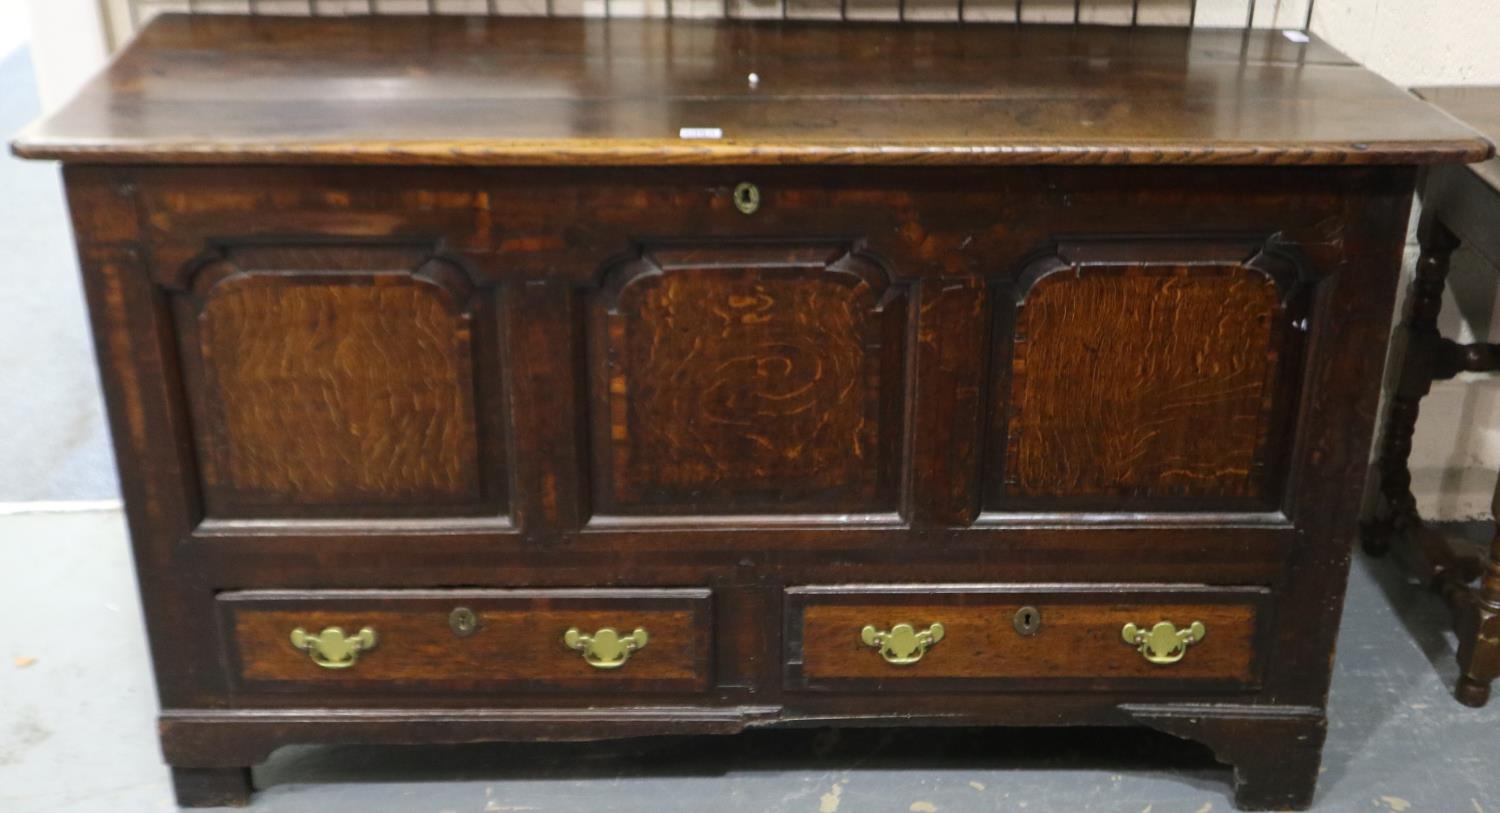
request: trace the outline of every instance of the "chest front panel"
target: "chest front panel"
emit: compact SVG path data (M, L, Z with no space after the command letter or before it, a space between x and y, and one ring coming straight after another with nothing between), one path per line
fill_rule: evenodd
M1136 243L1105 241L1064 245L1060 255L1040 260L1016 282L1013 314L1000 334L999 358L1009 351L1008 366L996 380L1005 396L996 399L996 432L1006 444L995 465L995 506L1051 505L1061 509L1131 506L1161 510L1278 508L1284 479L1285 425L1294 417L1306 332L1309 270L1297 260L1296 247L1270 242L1257 245L1185 237Z
M211 517L308 517L497 514L506 505L503 414L491 290L476 290L459 266L430 256L430 245L369 242L342 244L324 237L320 240L221 244L206 262L188 264L188 288L174 296L179 352L185 364L205 513Z
M630 695L695 706L776 703L901 686L904 708L944 709L923 687L977 693L1090 690L1081 705L1164 691L1183 697L1264 696L1317 702L1326 646L1331 625L1307 626L1324 594L1298 575L1338 566L1339 506L1357 502L1381 357L1369 349L1374 324L1385 324L1396 240L1368 224L1400 222L1409 175L1376 170L1179 168L490 170L319 168L71 170L95 313L131 343L110 359L116 428L125 457L151 461L134 504L152 512L140 557L152 571L192 574L163 609L175 640L193 640L222 667L165 668L170 702L293 705L617 704ZM875 598L847 612L797 598L846 587ZM598 609L559 601L578 589L639 591ZM686 614L650 604L674 589L699 591ZM915 643L936 623L948 634L920 664ZM140 219L88 222L127 198ZM867 627L905 645L879 654L863 638ZM477 632L458 634L446 621L461 609L474 614ZM758 209L742 213L734 190L757 186ZM1026 610L1042 625L1034 638L1011 624ZM535 590L521 604L490 603L505 590ZM887 602L882 584L914 598Z
M604 289L592 295L593 437L599 510L612 513L785 513L799 510L895 512L903 422L906 295L873 260L852 256L846 244L779 245L774 240L700 247L650 248L632 264L607 271Z
M1241 173L1249 191L1235 208L1210 210L1214 173L1110 171L1119 186L1084 183L1063 200L1035 189L1088 182L1085 171L999 170L943 185L934 175L891 171L828 178L757 169L762 206L750 216L734 211L731 174L656 173L627 190L577 174L390 172L377 184L332 169L314 174L321 192L286 201L281 178L238 174L188 207L177 189L194 171L165 172L144 192L161 260L151 271L171 297L193 416L193 443L207 516L221 519L475 517L510 525L514 497L564 521L550 531L714 516L962 527L1009 512L1278 511L1284 509L1292 428L1298 420L1310 310L1321 279L1341 262L1320 235L1344 195L1336 172L1300 173L1316 182L1291 199L1281 187L1295 172ZM531 436L567 436L563 447L529 448ZM539 386L530 415L509 410ZM517 304L548 290L546 311ZM516 465L542 479L515 481Z
M1018 495L1173 493L1198 497L1241 496L1259 490L1251 477L1257 449L1265 442L1267 391L1281 347L1272 341L1273 319L1280 315L1273 281L1252 272L1241 274L1234 267L1151 267L1135 265L1096 271L1031 292L1015 327L1012 372L1011 477ZM1043 375L1024 376L1033 367Z

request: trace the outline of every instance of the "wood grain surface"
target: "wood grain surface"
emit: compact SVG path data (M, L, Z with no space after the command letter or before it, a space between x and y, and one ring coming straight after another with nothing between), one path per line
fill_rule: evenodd
M188 365L203 381L191 397L198 421L200 464L211 512L221 517L268 512L386 513L400 507L438 513L496 510L482 507L485 481L495 477L483 471L476 383L476 335L467 282L455 267L435 265L437 276L457 280L452 291L424 271L421 252L356 246L340 247L256 246L205 267L193 279L196 304L180 301Z
M801 645L787 656L801 661L796 673L807 684L825 686L841 681L875 681L866 688L917 690L947 681L1044 681L1056 688L1082 681L1096 687L1139 681L1216 680L1245 687L1255 682L1259 606L1265 592L1227 590L1224 594L1132 595L1128 588L1114 593L1024 592L1006 593L1003 588L971 592L934 590L924 596L914 587L895 601L875 591L862 594L859 587L844 588L836 602L823 601L824 594L793 594L790 600L800 609L800 627L787 633ZM1166 666L1153 664L1121 639L1122 626L1130 622L1147 629L1161 621L1171 621L1181 629L1198 620L1209 630L1202 642L1190 646L1180 662ZM936 622L945 626L945 638L931 647L915 665L893 666L859 638L865 624L884 629L903 622L921 630ZM1013 627L1013 618L1023 606L1037 609L1041 626L1033 636L1020 635ZM797 612L788 623L797 624Z
M1030 496L1217 497L1264 496L1258 458L1271 430L1270 417L1277 378L1280 296L1275 280L1257 270L1235 265L1177 265L1145 264L1063 268L1037 281L1024 296L1015 324L1010 399L1010 451L1007 461L1007 494Z
M1416 171L1409 167L778 167L546 168L258 166L73 166L65 167L162 702L164 750L174 767L225 769L257 763L275 748L301 743L431 743L731 732L758 725L1155 725L1203 737L1244 770L1244 799L1298 801L1311 793L1340 606L1379 396L1381 367ZM1278 356L1263 496L1167 504L1150 495L992 500L1004 476L1016 292L1037 257L1055 257L1084 270L1057 283L1062 292L1100 267L1244 270L1276 245L1299 259L1274 277L1281 323L1307 326L1260 343ZM454 332L467 301L478 468L487 513L392 500L297 514L301 501L280 495L257 511L221 511L200 470L200 445L216 442L192 406L207 390L198 315L216 287L262 276L285 291L346 276L368 286L388 276L396 290L421 288L447 310L400 301ZM880 511L820 514L851 495L754 493L755 483L611 517L601 475L613 467L610 352L658 380L672 370L607 330L611 303L625 293L617 316L688 315L699 334L747 346L786 331L812 359L857 340L880 385L879 437L896 451L876 466ZM1080 653L1109 640L1120 660L1068 662L1061 654L1004 661L1069 675L803 678L801 607L858 607L899 623L904 612L958 612L957 632L934 650L999 627L982 647L1013 655L1004 633L1021 599L1035 602ZM491 672L464 652L504 654L494 623L461 640L444 623L454 604L518 590L537 594L474 607L485 618L628 626L633 612L703 631L673 676L628 682L650 647L613 677L558 678L583 662L539 632L523 673ZM1138 675L1115 624L1239 609L1240 615L1207 618L1209 637L1179 665L1217 664L1215 674ZM396 632L359 665L395 670L389 681L325 676L289 644L287 625L360 627L368 616ZM1215 333L1205 314L1224 305L1225 279L1183 329L1215 370L1235 367L1248 341ZM243 675L232 595L251 590L243 613L289 613L251 634L255 661L286 680ZM770 323L713 322L711 305L754 293L765 286ZM632 595L583 601L575 594L624 587L694 592L684 604ZM641 403L668 417L700 404L688 390ZM244 791L228 770L182 779L192 789ZM735 211L732 190L743 181L759 185L762 205L752 216ZM696 299L672 304L646 295L674 275ZM1130 618L1071 623L1074 611L1128 610ZM693 341L664 333L653 344L686 358ZM767 442L818 435L791 418ZM720 451L766 464L734 439L712 438ZM844 427L853 406L813 387ZM848 465L848 448L817 443L829 465ZM1146 314L1162 284L1129 292ZM825 639L865 664L842 630ZM842 255L868 260L881 274L841 265ZM1245 307L1231 312L1246 331L1261 328ZM1113 241L1126 248L1107 263L1096 246ZM794 585L841 585L842 597ZM249 329L235 331L243 342L273 342ZM361 310L322 292L318 303ZM375 259L393 244L410 257Z
M473 557L515 555L508 567L532 561L538 550L607 550L619 543L674 569L732 545L777 549L813 564L821 547L910 549L905 528L973 530L972 557L993 529L1026 525L1010 512L1271 511L1285 504L1288 446L1304 366L1293 346L1327 324L1293 306L1305 297L1296 268L1275 271L1279 299L1263 362L1293 384L1274 387L1271 421L1237 433L1259 437L1252 467L1265 470L1240 493L1175 497L1140 486L1063 497L1006 492L1015 328L1005 317L1038 255L1056 256L1055 231L1093 274L1120 275L1125 268L1192 269L1242 268L1245 281L1264 277L1248 266L1272 233L1303 254L1312 282L1338 268L1345 238L1332 231L1346 184L1374 183L1375 169L1005 168L978 170L899 168L606 170L411 168L407 169L177 168L96 170L134 185L144 216L148 284L173 294L188 402L205 402L196 303L214 290L201 263L228 241L229 266L290 286L383 274L430 279L417 289L468 304L482 501L360 499L322 505L269 493L263 502L205 489L210 514L198 538L235 541L214 550L276 552L282 574L303 566L296 550L367 549L404 557L415 533L435 532ZM1162 292L1147 282L1100 313L1117 329L1118 358L1040 385L1054 400L1090 390L1085 372L1113 381L1126 406L1153 420L1158 403L1137 397L1122 367L1148 368L1156 354L1200 345L1204 382L1254 360L1210 316L1225 303L1200 295L1183 311L1157 309L1161 329L1180 319L1181 339L1140 338L1132 303L1150 303ZM1172 453L1203 470L1222 465L1211 442L1167 421L1168 443L1150 465ZM859 345L856 388L801 389L795 374L835 375L822 355ZM685 554L668 539L630 529L710 527L745 534L702 538ZM1219 535L1240 574L1260 572L1272 548L1246 551L1247 536ZM215 416L194 419L184 447L216 461ZM1038 431L1087 423L1091 403L1057 402L1053 428L1031 410ZM762 190L761 209L746 217L730 203L736 182L749 178ZM731 301L770 302L771 321L734 321ZM85 185L78 199L97 220L116 194ZM1064 561L1056 537L1040 533L1030 564ZM446 282L420 269L439 243L451 260ZM1192 562L1151 556L1157 578L1176 579ZM767 412L785 392L821 393L788 413ZM467 518L502 517L513 503L515 528L474 526ZM726 376L718 367L753 357L776 362ZM339 520L338 535L285 521L298 518ZM464 518L465 522L398 525L357 519ZM735 428L692 437L707 413ZM814 520L841 533L808 537L793 526ZM399 258L377 254L382 241L417 246ZM691 281L666 309L659 291ZM424 561L453 579L460 562ZM1108 232L1139 237L1082 239L1107 222ZM1111 545L1103 534L1068 549ZM1219 421L1221 414L1200 404L1194 416ZM1058 291L1084 284L1060 272ZM1287 328L1307 316L1308 334ZM271 331L251 341L282 342Z
M72 103L20 137L14 147L21 156L90 162L446 164L808 164L812 163L989 164L1399 164L1479 160L1492 150L1483 139L1317 41L1294 44L1276 32L1089 28L1030 26L819 25L764 21L393 18L338 19L165 16L158 19ZM717 138L683 138L683 128L718 130Z
M764 509L818 512L894 510L897 443L900 435L906 297L897 289L888 302L886 272L837 245L790 247L779 241L763 245L707 244L691 249L660 250L608 276L595 333L605 392L598 397L596 444L611 451L601 495L601 511L734 513Z
M240 679L253 688L322 687L327 690L403 691L472 690L483 687L520 691L702 691L709 681L710 626L707 590L667 591L493 591L318 593L285 594L248 592L227 594L222 600ZM359 656L353 667L337 670L321 668L288 641L292 630L300 627L313 634L335 625L352 635L365 626L377 631L377 646ZM598 669L587 664L580 653L563 645L564 632L573 626L590 635L607 626L626 634L639 627L647 629L649 641L617 669ZM455 635L448 617L457 606L471 609L478 619L478 629L467 637Z

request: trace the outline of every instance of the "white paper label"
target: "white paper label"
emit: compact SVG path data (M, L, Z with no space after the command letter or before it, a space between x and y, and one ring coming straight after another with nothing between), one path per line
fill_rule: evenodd
M706 140L714 140L723 138L723 132L721 128L713 127L682 127L679 131L679 137L683 139Z
M1310 37L1304 32L1292 30L1283 30L1283 34L1285 38L1294 43L1304 44L1310 42Z

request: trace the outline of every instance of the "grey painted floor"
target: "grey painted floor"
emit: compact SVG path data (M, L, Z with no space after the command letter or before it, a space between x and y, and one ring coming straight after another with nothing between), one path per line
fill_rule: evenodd
M957 811L1203 813L1230 811L1228 771L1213 764L1204 750L1144 731L967 731L758 733L741 737L555 746L498 745L410 749L305 748L284 750L258 771L255 811L479 813L483 811L715 811L719 813L852 813ZM171 795L153 735L155 703L122 521L117 512L0 515L0 812L170 811ZM1317 811L1500 813L1500 702L1480 712L1460 707L1446 694L1456 672L1439 602L1394 577L1384 563L1356 562L1337 664L1325 765Z

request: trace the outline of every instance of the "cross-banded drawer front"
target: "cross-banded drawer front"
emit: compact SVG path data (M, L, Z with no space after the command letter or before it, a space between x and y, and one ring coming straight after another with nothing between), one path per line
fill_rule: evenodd
M1258 683L1262 631L1265 627L1269 591L1261 588L1041 586L862 586L796 587L787 591L786 673L789 687L817 689L1026 688L1071 690L1162 686L1176 681L1202 688L1249 689Z
M320 592L254 591L221 594L220 606L238 684L250 690L324 687L364 691L503 690L522 692L593 691L702 691L709 681L710 607L708 590L324 591Z

